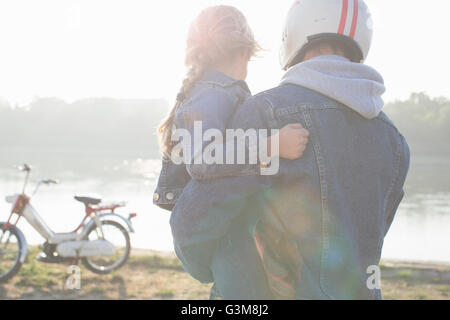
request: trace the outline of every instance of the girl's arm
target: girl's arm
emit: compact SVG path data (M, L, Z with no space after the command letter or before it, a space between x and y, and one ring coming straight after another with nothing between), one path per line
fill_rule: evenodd
M205 180L229 176L242 176L259 175L259 166L256 164L246 164L231 166L221 164L225 160L227 149L236 146L224 140L227 126L233 114L238 101L236 97L230 94L223 87L209 90L188 103L180 110L180 114L182 125L180 136L182 136L179 146L182 146L182 155L187 171L193 179L201 180ZM211 139L207 140L213 136L218 136L222 137L221 141L215 141L214 148L218 153L216 158L217 162L209 161L205 155L213 155L216 153L211 151L212 143ZM171 154L177 156L179 150L176 146ZM182 141L185 139L189 139L189 141Z
M191 150L187 151L189 158L185 157L187 171L194 180L207 180L226 177L241 176L251 176L260 175L260 165L258 156L258 141L253 141L253 144L239 145L236 140L226 141L226 130L236 108L230 107L237 104L236 99L224 90L214 90L190 103L182 113L184 128L189 133ZM280 157L291 160L300 158L306 146L309 133L298 124L291 124L281 129L277 135L267 138L265 142L267 144L268 156L273 157ZM234 160L231 165L226 163L227 153L231 151L234 156L240 153L244 149L244 161L236 165ZM253 123L257 123L257 114L252 115L244 113L242 114L251 118ZM205 141L213 136L217 139L218 134L223 138L213 144L211 140ZM272 148L279 141L279 150ZM253 159L258 158L253 163L249 161L252 157L253 152ZM255 129L260 128L256 125Z

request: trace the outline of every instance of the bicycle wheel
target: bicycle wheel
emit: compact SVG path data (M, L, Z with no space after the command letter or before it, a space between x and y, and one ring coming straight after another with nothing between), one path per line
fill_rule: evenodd
M24 244L19 236L19 230L14 226L10 226L4 230L4 223L0 223L0 283L5 282L13 277L21 269L22 263L20 260L21 253L24 248Z
M115 252L113 256L104 256L86 257L82 259L83 264L90 270L95 273L102 274L106 274L123 266L128 259L131 249L130 239L128 231L120 224L114 221L107 220L109 221L102 221L102 227L104 239L112 243L115 247ZM86 239L89 240L102 240L101 233L98 227L94 224L88 232Z

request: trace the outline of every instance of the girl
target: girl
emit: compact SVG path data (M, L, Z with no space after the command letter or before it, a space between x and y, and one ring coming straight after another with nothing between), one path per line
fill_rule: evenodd
M203 143L201 150L196 150L193 137L190 158L187 165L176 165L171 159L175 144L171 141L174 129L185 129L194 137L194 123L201 120L203 132L209 129L219 129L224 135L229 121L237 109L250 94L246 82L248 61L257 53L259 47L243 14L234 7L226 6L213 6L202 11L192 24L188 34L185 63L189 70L177 97L177 101L169 116L162 124L159 129L163 154L163 165L154 199L155 204L172 211L171 224L176 253L189 273L199 281L208 282L218 281L222 274L231 272L242 279L238 287L223 282L218 291L227 298L239 299L249 297L267 299L272 298L254 242L249 233L247 214L240 214L245 208L245 199L264 186L264 179L260 175L260 164L226 165L216 165L196 164L194 159L208 144ZM288 159L298 159L306 147L308 132L299 125L288 125L280 130L277 136L268 138L267 144L270 156L278 156ZM235 184L230 177L230 187L216 190L208 180L235 176L246 176L246 183ZM279 154L270 149L274 138L279 141ZM235 247L226 246L231 240L239 245ZM251 270L246 269L245 266L251 266Z

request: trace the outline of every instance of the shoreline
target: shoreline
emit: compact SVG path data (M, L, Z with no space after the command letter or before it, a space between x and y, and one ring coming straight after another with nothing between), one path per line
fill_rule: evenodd
M388 267L410 267L425 268L429 267L436 268L450 269L450 262L442 261L413 260L393 259L381 259L380 265ZM144 256L148 255L155 254L166 257L177 257L174 251L159 250L140 248L133 248L131 253L138 255L144 255Z

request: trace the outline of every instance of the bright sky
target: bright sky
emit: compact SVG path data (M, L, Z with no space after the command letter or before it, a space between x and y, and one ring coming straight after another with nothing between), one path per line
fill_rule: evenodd
M278 55L284 18L293 0L241 0L237 1L189 0L39 0L1 0L0 5L0 96L13 103L26 104L35 97L57 96L70 101L81 98L103 96L121 98L165 98L171 102L174 98L184 73L183 59L186 33L189 23L202 8L215 4L231 4L242 10L247 17L260 43L268 50L262 57L251 63L248 81L253 93L276 86L282 74L278 62ZM442 95L450 97L450 86L447 79L450 74L450 43L446 33L450 31L450 0L366 0L373 14L375 29L373 46L367 62L384 74L388 89L385 99L405 98L413 91L425 91L433 96Z

